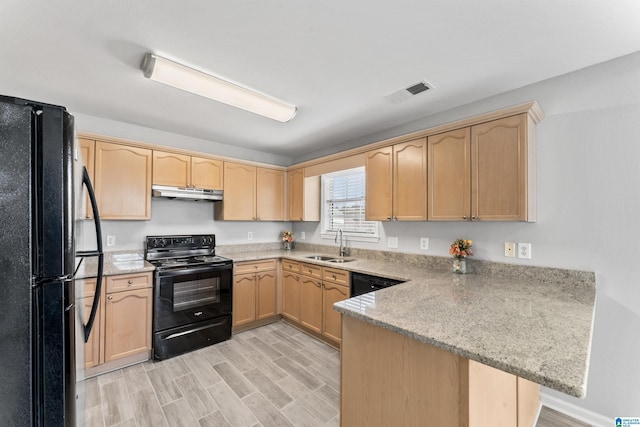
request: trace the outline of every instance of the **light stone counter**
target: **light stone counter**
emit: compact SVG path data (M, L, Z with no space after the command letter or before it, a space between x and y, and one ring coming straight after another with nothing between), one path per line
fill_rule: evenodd
M103 271L105 276L135 273L152 271L156 268L151 264L144 260L143 254L138 252L105 252ZM76 273L76 278L80 279L97 276L98 259L94 257L87 257L82 262ZM76 266L80 260L78 257Z
M321 247L317 252L308 244L299 249L289 251L268 249L253 252L219 253L237 262L273 258L282 258L409 281L403 284L336 303L333 308L342 313L410 337L576 397L585 397L595 306L595 274L589 272L493 263L469 259L470 274L458 275L450 272L451 257L429 257L391 252L362 251L354 254L356 261L339 264L308 259L307 255L318 254L336 255L333 247Z

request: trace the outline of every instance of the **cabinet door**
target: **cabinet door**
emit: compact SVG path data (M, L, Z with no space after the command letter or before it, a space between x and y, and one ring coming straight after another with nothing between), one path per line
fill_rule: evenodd
M224 162L224 195L222 205L222 210L220 219L229 220L256 220L256 167L228 162Z
M395 145L393 149L393 214L395 220L427 220L427 152L426 139L422 138L417 140Z
M365 214L366 220L388 220L392 219L392 194L393 190L392 179L393 151L392 147L386 147L381 149L368 152L365 155L366 181L366 210Z
M470 187L470 128L464 128L428 137L428 158L429 164L428 193L429 197L428 206L428 219L442 221L461 221L470 219L470 204L471 200Z
M223 161L196 157L191 157L191 184L196 188L220 190L223 190Z
M256 302L255 297L256 293L255 288L256 282L256 278L255 274L234 275L233 294L233 321L232 326L237 326L248 323L256 320L256 315L255 311L256 307Z
M323 300L323 312L324 316L323 333L326 337L340 343L342 335L342 321L341 314L333 309L333 304L343 300L349 298L349 288L346 286L341 286L325 282L324 281Z
M104 363L114 360L151 350L152 288L127 291L107 294L105 304L104 345Z
M257 168L257 190L256 194L257 198L256 203L257 219L263 221L283 221L285 216L284 193L284 171L264 168Z
M300 323L317 333L322 333L322 318L323 314L322 309L322 283L320 279L318 279L306 276L300 276L301 306L301 316Z
M304 169L296 169L298 170L288 171L288 220L293 221L302 221L304 212Z
M83 163L93 184L94 182L95 158L95 141L83 138L78 138L79 141L79 145ZM85 198L84 205L82 209L83 218L93 218L89 196L86 193ZM86 189L83 185L83 192L87 193Z
M259 320L277 315L277 289L276 270L256 274L256 320Z
M527 123L526 114L522 114L481 124L471 128L471 150L472 166L471 193L472 219L481 221L492 220L527 220L527 180L528 172L526 138L527 133L526 129Z
M190 156L173 153L153 150L153 184L180 187L190 187L191 167L191 158Z
M469 419L474 426L517 426L517 377L513 375L474 361L468 360L469 406Z
M100 322L101 308L99 304L96 314L95 322L90 335L89 339L85 344L85 368L90 368L99 365L100 361L100 349L101 333ZM84 300L84 315L85 322L89 318L91 311L94 297L86 297Z
M294 321L299 322L300 320L300 277L297 273L284 272L282 282L282 315Z
M95 188L101 219L130 219L135 220L150 219L151 213L151 190L152 156L151 150L100 141L96 141L95 164Z

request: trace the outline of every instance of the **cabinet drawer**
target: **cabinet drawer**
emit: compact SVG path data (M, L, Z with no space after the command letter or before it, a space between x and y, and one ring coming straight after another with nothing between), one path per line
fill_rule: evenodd
M97 280L96 278L87 278L83 279L78 279L83 281L84 283L84 297L92 297L95 295L95 291Z
M133 274L112 276L106 277L106 292L109 293L118 292L127 290L147 288L152 287L152 277L150 273L144 273L140 274Z
M300 273L307 276L317 278L322 278L322 267L310 264L301 264L301 269Z
M257 261L236 263L234 265L234 274L242 274L251 273L276 269L276 262L275 258L270 260Z
M324 267L323 272L323 280L326 281L338 284L345 286L349 286L349 273L348 271L329 268Z
M282 263L282 271L293 272L299 273L301 269L301 267L299 263L294 261L287 260L283 260Z

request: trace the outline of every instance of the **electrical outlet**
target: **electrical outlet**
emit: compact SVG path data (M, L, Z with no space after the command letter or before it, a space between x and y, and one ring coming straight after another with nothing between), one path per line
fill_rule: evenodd
M248 232L247 237L247 238L249 241L253 240L253 234L252 232Z
M303 230L301 233L301 240L305 240L306 238L306 234Z
M504 256L507 257L515 257L516 255L516 244L514 243L505 243L504 246Z
M116 242L116 236L114 235L107 235L107 246L115 246Z
M428 250L429 246L429 238L423 237L421 238L420 239L420 249L423 250Z
M387 240L387 244L389 248L398 248L398 237L388 237Z
M525 259L530 259L532 258L531 251L531 243L518 243L518 258Z

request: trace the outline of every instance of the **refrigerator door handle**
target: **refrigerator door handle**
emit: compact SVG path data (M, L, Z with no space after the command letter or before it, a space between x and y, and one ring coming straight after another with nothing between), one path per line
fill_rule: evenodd
M101 290L103 278L104 258L101 227L99 215L95 193L88 174L86 167L83 167L83 176L82 180L87 189L90 200L93 213L96 235L97 251L87 251L77 252L76 255L82 257L98 257L98 268L94 298L90 314L86 325L84 325L84 337L85 343L88 342L89 337L94 324L100 300Z

